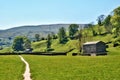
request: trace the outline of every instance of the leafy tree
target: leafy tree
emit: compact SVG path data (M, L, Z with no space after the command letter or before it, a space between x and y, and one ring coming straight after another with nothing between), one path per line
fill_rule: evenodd
M24 42L23 37L19 36L18 37L14 37L16 38L14 39L12 47L14 51L23 51L24 49L23 44Z
M98 20L98 25L101 26L103 25L103 20L104 22L105 15L100 15L99 17L98 15L97 22Z
M119 7L113 10L114 14L115 15L119 15L120 17L120 5Z
M24 37L24 49L31 49L31 41L26 37Z
M105 16L104 15L100 15L100 17L99 15L97 19L98 23L98 31L100 35L102 31L101 27L103 24L104 18Z
M24 51L26 49L31 49L31 41L26 37L21 36L17 36L17 38L16 36L13 42L12 49L15 51Z
M37 42L38 41L40 40L40 35L39 34L35 34L35 38Z
M69 35L72 40L74 36L78 30L79 26L80 25L75 24L71 24L69 27Z
M98 35L97 34L95 30L94 29L94 25L92 21L89 25L88 23L88 26L90 29L93 35L94 36Z
M57 35L53 32L51 34L52 39L57 39Z
M47 41L47 49L51 48L51 39L52 39L50 35L51 34L48 34Z
M114 10L113 11L114 13L111 19L111 22L114 28L114 32L116 36L120 36L120 7L119 7Z
M82 34L82 28L81 30L77 32L77 37L78 41L77 44L75 44L79 52L83 51L82 50L82 39L83 35Z
M109 15L105 18L104 22L104 26L106 30L108 33L112 33L112 25L110 21L111 19L111 15Z
M59 43L63 43L67 42L67 40L66 31L64 27L63 27L59 29L58 35L59 39Z

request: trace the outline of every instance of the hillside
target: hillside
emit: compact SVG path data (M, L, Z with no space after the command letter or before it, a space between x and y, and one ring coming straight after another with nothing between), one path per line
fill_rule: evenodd
M52 40L52 44L51 48L53 49L53 52L65 52L70 51L69 53L68 54L70 57L72 54L73 53L79 53L78 48L78 40L70 40L65 44L59 44L58 39L54 40ZM33 52L44 52L46 48L46 40L42 40L44 41L34 42L32 44L32 48L34 49ZM94 37L90 37L93 39L87 40L86 39L86 43L88 41L102 41L106 43L111 41L112 39L113 41L112 36L114 35L108 34L106 35L101 36L99 35ZM113 47L113 43L106 44L108 45L107 52L108 50L108 55L120 55L119 51L117 50L120 50L120 47ZM73 50L71 51L69 50Z
M52 33L50 32L57 33L59 29L59 28L63 27L67 29L65 30L67 30L70 24L51 24L49 25L40 25L34 26L36 25L31 26L33 25L29 26L24 26L16 27L9 29L4 30L0 30L0 37L1 41L0 39L0 45L10 45L11 44L13 39L14 39L15 36L27 36L29 39L34 40L35 33L36 34L40 34L41 37L45 37L48 35L46 34ZM85 24L79 24L80 27L84 27L87 25Z
M59 28L63 27L67 29L68 29L68 28L70 24L53 24L49 25L44 25L30 26L24 26L16 27L9 29L4 30L0 30L0 38L8 38L9 37L14 38L16 36L22 35L27 36L31 38L34 38L34 34L37 34L35 33L40 34L42 35L40 36L45 36L47 34L52 32L57 33L59 29ZM80 27L84 27L86 25L84 24L79 24Z
M52 52L66 52L70 51L69 53L68 54L69 56L73 54L71 53L79 53L78 48L79 47L78 44L78 40L70 40L70 38L66 44L60 44L58 39L54 39L53 41L52 39L52 43L51 48L53 49ZM109 42L114 41L113 35L111 34L102 35L92 36L91 35L91 31L88 32L87 30L87 28L85 28L83 33L87 31L88 33L88 37L89 36L91 37L86 38L85 42L92 41L102 41L106 43ZM33 52L45 52L46 51L46 47L47 43L46 45L46 40L41 40L43 41L33 42L32 43ZM113 43L106 44L110 47L107 48L108 54L109 55L120 55L118 50L120 50L120 47L113 47ZM10 52L13 50L10 48L5 48L2 50L0 50L0 52ZM105 31L106 30L103 30L103 34ZM95 26L94 28L96 28ZM71 51L69 50L73 50ZM97 32L97 29L96 30Z

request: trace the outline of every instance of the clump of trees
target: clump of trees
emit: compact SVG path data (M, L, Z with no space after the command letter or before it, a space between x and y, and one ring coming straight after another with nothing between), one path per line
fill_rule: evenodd
M97 36L97 33L94 28L95 26L93 22L92 22L88 24L88 27L92 33L92 36Z
M50 51L51 50L51 46L52 42L51 41L52 39L50 34L48 34L47 39L47 49L45 50Z
M112 33L112 28L113 30L112 24L110 20L111 20L111 15L109 15L105 18L104 22L104 26L106 30L107 33Z
M28 38L24 36L25 37L21 36L16 36L18 37L14 37L16 38L14 39L12 47L13 51L18 51L16 52L20 51L23 51L27 49L31 49L31 42Z
M59 43L63 44L67 42L68 41L65 28L63 27L59 29L58 35L59 39Z
M119 37L120 35L120 7L119 7L114 10L113 11L114 14L113 15L111 18L111 22L113 26L114 31L113 31L115 35L115 36Z
M103 24L103 20L104 22L105 15L100 15L100 17L99 15L97 19L98 23L98 30L100 36L102 31L101 25L102 27Z
M120 7L117 8L113 10L113 14L110 21L112 24L113 28L112 32L113 32L115 36L114 37L115 39L113 43L114 47L119 46L120 44Z
M78 42L76 43L77 49L80 53L82 50L83 39L82 41L83 38L82 29L78 31L76 35L76 39L78 39Z
M74 39L75 37L74 36L78 31L79 25L75 24L71 24L69 27L69 35L70 39Z

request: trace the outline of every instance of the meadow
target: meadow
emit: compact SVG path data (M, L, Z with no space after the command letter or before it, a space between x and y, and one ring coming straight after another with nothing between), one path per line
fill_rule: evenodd
M25 67L24 69L25 66L23 62L22 62L18 56L12 56L8 55L10 56L0 56L0 80L23 80L23 76L22 75L24 71Z
M90 31L86 29L85 28L84 33L87 32L88 32L90 37L85 38L85 42L90 41L104 41L105 43L110 42L112 42L106 45L108 45L107 52L108 50L108 55L104 56L98 56L94 57L88 56L80 56L82 55L76 56L71 56L73 52L74 53L78 53L78 47L79 49L78 40L70 40L70 38L66 44L59 44L59 40L58 39L52 40L52 44L51 47L53 50L53 52L64 52L68 52L67 54L67 56L48 56L30 55L22 55L25 59L30 64L31 74L32 80L119 80L120 78L120 47L113 47L113 40L114 42L113 34L98 35L93 37ZM23 78L22 74L23 74L25 66L18 56L12 56L8 55L10 56L0 56L0 66L1 64L0 71L0 79L5 80L22 80ZM45 52L46 48L46 40L42 40L44 41L32 42L33 53L34 52ZM10 48L5 48L2 50L0 50L0 53L3 53L12 52L11 46ZM69 52L71 49L74 49L70 52ZM103 31L102 33L104 33Z
M120 56L99 56L95 57L85 56L78 56L74 57L70 56L51 56L53 57L47 56L36 56L24 55L23 57L27 60L30 65L32 75L32 79L35 80L119 80L120 78Z

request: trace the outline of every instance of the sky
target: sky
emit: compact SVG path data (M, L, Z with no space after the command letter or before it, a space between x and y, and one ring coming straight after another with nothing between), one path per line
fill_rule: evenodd
M0 29L6 29L19 26L26 25L35 25L48 24L52 24L69 23L84 24L92 22L96 22L97 17L102 14L107 15L114 9L120 6L120 0L0 0Z

